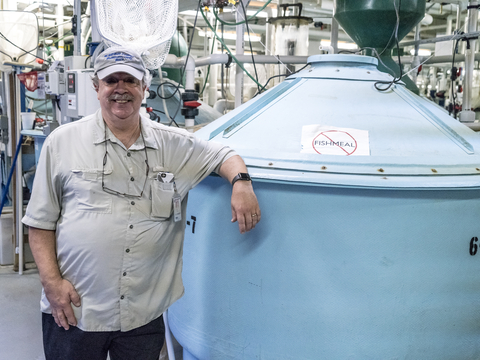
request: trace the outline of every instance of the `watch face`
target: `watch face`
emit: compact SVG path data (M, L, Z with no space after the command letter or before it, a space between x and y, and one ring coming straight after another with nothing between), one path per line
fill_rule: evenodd
M250 180L250 177L248 173L239 173L241 181L242 180Z

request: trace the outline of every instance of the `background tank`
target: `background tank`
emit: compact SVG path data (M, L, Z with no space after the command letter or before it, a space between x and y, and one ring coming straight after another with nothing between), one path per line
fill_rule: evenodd
M478 237L480 233L480 140L476 134L449 116L434 104L415 95L399 84L384 92L377 91L373 84L379 80L392 80L391 76L377 71L375 58L349 55L322 55L309 58L311 68L289 77L286 81L197 132L198 136L227 144L235 148L247 163L262 210L262 220L254 231L240 236L236 224L230 224L230 187L223 179L211 176L190 192L184 250L184 272L185 295L169 309L170 324L174 335L184 348L184 359L435 359L480 359L480 315L476 310L480 304ZM339 154L325 154L316 140L325 135L331 137ZM338 138L349 132L364 156L349 149ZM310 124L323 126L313 138L303 135Z
M396 47L395 33L399 42L408 34L411 29L421 21L425 14L426 5L424 0L334 0L334 17L345 31L360 48L367 48L366 53L373 56L375 55L373 48L380 55L381 61L379 65L379 69L396 77L401 75L400 69L397 63L391 58L392 48ZM410 90L419 95L419 91L416 85L408 76L404 75L402 79ZM400 20L398 30L396 32L397 12Z

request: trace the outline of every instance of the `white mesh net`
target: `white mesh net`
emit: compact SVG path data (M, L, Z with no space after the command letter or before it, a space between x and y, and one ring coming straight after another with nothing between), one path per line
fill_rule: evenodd
M119 45L131 48L135 50L141 54L147 68L152 69L157 69L163 64L170 48L171 39L174 34L176 29L178 10L178 0L96 0L95 6L97 15L98 29L101 35L109 45Z
M24 12L4 10L0 12L0 71L6 71L11 67L2 65L2 61L11 61L26 64L32 63L35 59L36 50L38 43L38 23L36 15L30 12Z

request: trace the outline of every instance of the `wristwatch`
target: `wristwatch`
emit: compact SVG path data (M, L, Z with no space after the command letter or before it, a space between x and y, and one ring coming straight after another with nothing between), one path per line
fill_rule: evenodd
M248 173L238 173L232 180L231 185L232 183L232 187L235 183L235 182L240 180L243 181L253 181Z

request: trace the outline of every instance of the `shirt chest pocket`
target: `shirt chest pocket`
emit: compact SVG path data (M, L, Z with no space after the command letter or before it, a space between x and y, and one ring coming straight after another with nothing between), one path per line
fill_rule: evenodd
M72 170L75 197L77 201L77 210L80 211L95 213L112 213L112 196L102 190L102 171L105 178L111 175L112 170L92 169Z
M171 216L173 204L173 197L175 192L173 183L164 183L160 181L156 180L152 180L151 189L151 205L152 203L151 214L152 218L159 219L165 219Z

